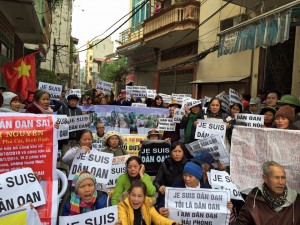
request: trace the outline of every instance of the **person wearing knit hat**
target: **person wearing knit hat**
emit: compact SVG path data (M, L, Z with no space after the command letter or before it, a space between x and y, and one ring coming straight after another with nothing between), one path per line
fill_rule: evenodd
M94 176L90 172L86 171L80 171L75 174L72 182L71 191L71 195L64 204L63 209L62 216L76 215L103 208L107 207L108 205L107 203L108 197L107 193L96 190L96 180Z
M261 99L258 97L254 97L256 98L252 98L251 97L250 102L249 110L251 114L260 114L261 108Z
M3 99L3 103L0 109L0 112L19 112L20 106L20 99L15 93L11 92L4 92L2 93Z
M105 152L114 154L114 156L118 156L127 155L128 153L123 149L124 139L122 135L118 132L114 131L107 131L103 137L102 142L103 146L106 146L106 148L102 151Z
M285 106L281 106L277 112L276 111L275 118L275 127L281 129L286 129L297 130L299 129L292 124L294 120L295 114L294 109L291 107L287 105L283 105Z
M199 187L200 189L200 181L202 177L202 168L198 165L197 164L192 162L189 162L185 164L183 171L183 177L186 187L194 188Z

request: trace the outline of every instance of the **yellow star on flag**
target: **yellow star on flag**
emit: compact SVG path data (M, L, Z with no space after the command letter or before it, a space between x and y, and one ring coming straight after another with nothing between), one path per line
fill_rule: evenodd
M18 79L22 77L22 76L26 76L29 77L30 75L30 73L31 65L26 65L22 59L21 65L18 67L13 68L19 72L19 74Z

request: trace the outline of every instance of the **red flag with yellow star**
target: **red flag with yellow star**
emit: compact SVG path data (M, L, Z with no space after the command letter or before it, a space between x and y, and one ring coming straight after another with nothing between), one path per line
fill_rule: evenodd
M3 65L1 68L2 73L6 81L7 85L9 91L11 91L19 93L22 100L23 100L27 99L29 90L31 92L37 91L36 90L36 67L35 56L36 52L26 56L18 59L14 61Z

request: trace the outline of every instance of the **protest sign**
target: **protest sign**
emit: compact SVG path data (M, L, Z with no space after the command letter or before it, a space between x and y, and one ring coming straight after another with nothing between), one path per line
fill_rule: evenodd
M234 90L230 88L229 91L229 95L230 105L234 103L238 103L242 105L243 105L241 100L240 97L239 93Z
M154 99L156 95L156 90L154 89L147 89L147 98Z
M46 204L37 208L42 222L46 224L55 224L58 207L57 198L58 184L56 176L57 146L57 136L54 124L55 118L51 115L21 114L6 113L0 115L0 133L1 137L0 144L0 173L7 172L18 169L29 167L42 178L40 183L43 189L44 195L46 198Z
M103 146L102 142L96 143L97 142L93 143L92 144L92 148L97 149L99 151L103 151L106 147L107 146Z
M131 106L134 107L147 107L147 104L141 103L132 103Z
M147 136L145 135L127 134L128 135L124 135L125 144L123 146L124 150L126 150L129 155L136 155L136 157L139 153L139 145L142 141L147 139Z
M130 96L133 95L137 97L146 97L147 95L147 87L145 86L126 86L126 98L129 99L130 99Z
M88 129L91 122L90 121L90 115L88 114L84 114L86 115L72 116L68 117L69 119L69 132L71 132L84 129Z
M66 96L73 94L71 95L77 95L79 98L80 100L81 96L81 89L70 89L66 94Z
M69 180L73 180L75 174L80 171L85 170L86 170L90 172L95 176L97 183L99 183L106 184L109 180L110 173L111 169L113 154L109 153L100 152L95 150L91 150L89 153L85 153L85 150L81 149L83 150L77 152L73 161L68 178Z
M67 116L65 115L54 115L56 119L56 122L59 126L57 130L57 140L59 140L68 139L69 137L69 120Z
M159 118L159 123L157 128L158 130L167 131L175 131L176 129L176 123L173 122L173 118Z
M74 225L78 224L93 225L114 225L118 220L118 213L117 206L110 206L112 207L108 207L88 212L76 215L70 216L60 216L59 219L59 225Z
M225 112L229 113L230 111L230 99L228 94L227 96L224 90L223 92L222 92L215 97L221 100L221 107Z
M40 80L38 87L38 89L43 90L44 90L50 94L50 99L57 100L59 100L59 96L61 95L62 89L62 85L53 84L49 83L41 82Z
M190 94L180 94L172 93L172 95L171 95L173 99L174 100L175 100L181 104L182 103L184 98L189 97L187 98L191 98L192 95Z
M197 105L201 105L201 100L194 99L190 98L186 99L184 99L182 104L182 108L180 109L185 109L186 107L190 107L190 108Z
M30 202L36 207L45 204L45 197L41 186L37 180L33 171L31 168L26 168L22 169L16 170L10 172L4 173L0 175L0 191L1 189L0 196L1 201L0 208L0 212L7 211L18 208L21 204L22 205L26 204Z
M116 186L116 182L119 176L120 175L126 172L126 168L125 164L127 160L130 156L131 155L122 155L124 156L113 157L112 167L111 169L111 173L109 181L106 186L107 188L111 188Z
M240 113L236 113L235 116L236 121L236 125L246 126L249 127L256 127L260 128L263 124L264 126L264 115L248 114Z
M263 181L261 176L262 172L262 166L264 162L272 160L282 165L285 169L287 179L286 179L289 186L299 192L300 190L300 157L299 153L300 145L300 131L295 130L260 128L259 129L240 126L236 126L233 130L231 146L231 151L230 174L233 181L241 191L261 185Z
M178 222L189 225L198 224L223 225L228 225L230 216L230 212L227 206L227 202L230 201L230 192L227 190L203 189L201 188L176 188L166 187L165 202L165 207L169 209L170 213L169 218Z
M182 118L185 114L185 110L177 108L174 110L174 113L173 122L178 123L180 123Z
M160 166L163 161L170 156L170 142L166 142L161 140L154 141L148 140L144 140L143 143L142 147L140 151L140 156L145 166L145 172L151 175L153 174L153 175L157 173Z
M225 165L229 165L230 161L229 160L229 156L227 152L223 142L219 135L212 135L210 137L198 140L189 144L190 148L188 149L192 156L198 155L196 154L204 150L207 150L209 153L213 155L214 160L219 160Z
M226 128L226 123L220 122L215 122L207 120L205 120L197 119L198 123L196 128L195 137L193 138L197 139L201 139L206 138L213 135L219 135L224 142L225 138Z
M240 192L236 186L232 181L230 175L225 171L221 171L212 169L210 172L210 184L213 189L225 190L229 190L230 192L231 199L241 200L244 201L242 197Z
M96 85L96 89L98 90L102 90L101 91L110 93L112 89L113 85L113 83L104 81L98 81Z
M209 103L212 98L211 97L205 96L203 101L202 102L202 107L205 107L206 104ZM217 95L216 97L218 98ZM224 93L225 93L225 92L224 91Z
M159 93L159 94L162 98L164 103L171 103L171 95L163 94L164 93Z

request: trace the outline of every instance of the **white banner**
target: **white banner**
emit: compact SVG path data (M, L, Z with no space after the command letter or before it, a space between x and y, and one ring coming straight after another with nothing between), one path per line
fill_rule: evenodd
M163 94L164 93L159 93L159 94L162 98L164 103L170 103L171 101L171 95Z
M104 81L98 81L96 85L96 89L99 90L106 92L109 92L110 93L112 89L113 85L113 83Z
M185 110L177 108L174 110L174 114L173 121L175 123L180 123L182 118L185 114Z
M262 184L262 166L264 162L272 160L284 166L286 172L288 185L298 191L300 191L300 151L299 153L300 145L300 131L280 129L264 128L253 128L238 126L236 126L233 130L231 146L231 153L230 174L233 181L242 192L246 189L255 187Z
M146 97L147 95L147 87L145 86L126 86L126 98L129 99L130 99L130 96L133 95L137 97Z
M105 145L104 147L102 142L98 143L94 142L96 143L92 143L92 147L98 150L99 151L103 151L106 147Z
M90 172L95 176L97 183L101 183L104 184L108 183L110 177L111 169L112 164L113 154L101 152L94 150L90 151L90 153L86 153L84 152L86 151L82 150L76 154L71 167L68 179L73 180L74 175L78 172L84 170L86 170Z
M224 90L223 92L222 92L215 97L221 100L221 107L225 112L229 113L230 111L230 99L228 94L227 96Z
M218 135L223 139L221 140L225 141L226 127L226 123L220 122L215 122L208 120L197 119L198 123L196 128L195 137L193 138L198 139L203 139L213 135Z
M69 119L69 132L85 129L88 129L90 125L90 115L88 114L84 114L86 115L72 116L68 117Z
M49 83L41 82L40 80L38 87L38 89L44 90L48 92L50 95L50 99L57 100L59 100L59 96L61 95L62 89L62 85L53 84Z
M229 90L229 94L230 104L237 103L241 104L242 105L243 105L241 100L240 97L239 93L234 90L230 88Z
M147 98L154 99L157 94L156 95L156 90L154 89L147 89Z
M81 96L81 89L71 89L66 93L66 97L69 95L77 95L79 98L80 100Z
M170 213L169 218L183 224L198 224L221 225L228 225L230 216L230 212L227 206L227 202L230 201L230 192L227 190L222 190L190 188L174 188L166 187L165 203L165 207L169 209Z
M246 126L249 127L256 127L260 128L263 124L264 126L264 115L248 114L240 113L236 113L235 116L236 121L236 125Z
M183 99L189 97L187 98L191 98L192 95L190 94L180 94L172 93L172 97L174 101L175 100L181 104L182 104L183 100Z
M221 171L212 169L210 172L206 172L211 174L208 176L210 177L209 182L210 180L210 185L211 185L213 189L225 190L229 190L230 192L231 199L241 200L244 201L239 190L236 186L232 181L230 175L225 171Z
M110 207L104 208L88 212L85 213L72 216L60 216L59 219L59 225L87 225L114 225L118 220L118 213L117 206L112 206Z
M56 123L59 124L59 128L57 130L57 140L59 140L68 139L69 137L69 120L67 116L65 115L54 115L54 116L56 119Z
M24 168L1 174L0 177L0 198L1 202L0 207L0 212L8 211L14 209L18 208L20 205L24 205L30 202L36 207L43 205L46 203L44 194L43 190L41 186L37 180L31 168Z
M187 107L191 108L192 107L200 104L201 106L201 100L193 99L188 97L184 99L182 104L182 108L180 109L185 109Z
M141 103L132 103L131 106L134 107L147 107L147 104Z
M195 156L197 153L202 151L205 150L209 151L210 154L212 154L214 159L216 160L220 160L225 166L229 165L230 161L229 160L229 156L227 152L224 144L222 140L219 135L213 135L209 137L204 139L198 140L189 144L190 148L188 150L190 151L191 155Z
M176 129L176 123L173 122L173 118L159 118L159 121L157 129L159 130L166 131L175 131Z

